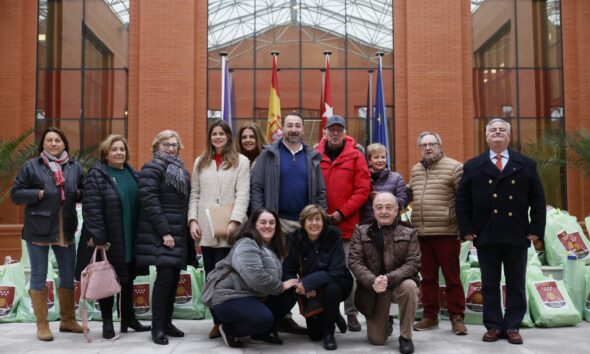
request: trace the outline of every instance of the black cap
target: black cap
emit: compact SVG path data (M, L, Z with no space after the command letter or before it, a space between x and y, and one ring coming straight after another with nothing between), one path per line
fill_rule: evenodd
M327 119L326 128L328 128L336 124L340 125L344 128L346 128L346 122L344 118L338 115L334 115Z

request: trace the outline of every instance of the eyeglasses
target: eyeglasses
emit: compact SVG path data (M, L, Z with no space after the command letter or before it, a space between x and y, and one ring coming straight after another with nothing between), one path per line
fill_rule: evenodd
M176 143L172 143L164 142L163 144L162 142L162 146L166 149L171 148L176 149L180 146Z
M435 142L436 143L424 143L419 145L419 146L421 149L432 148L436 147L440 144Z

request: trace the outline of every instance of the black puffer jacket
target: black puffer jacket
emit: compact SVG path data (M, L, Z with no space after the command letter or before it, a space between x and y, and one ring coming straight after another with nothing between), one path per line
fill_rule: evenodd
M137 266L142 267L153 265L160 267L172 267L185 270L187 263L187 254L194 254L194 247L190 237L187 223L188 203L189 194L183 195L165 183L166 167L153 160L145 164L140 173L138 191L141 207L136 243L136 258ZM169 234L173 236L175 245L171 250L163 245L163 236ZM190 191L190 178L188 172L184 170L187 186ZM195 258L191 257L191 262Z
M346 260L339 229L328 224L323 230L319 237L315 242L311 242L303 229L295 231L290 237L290 246L288 255L283 263L283 280L295 278L299 275L306 291L315 290L322 287L330 282L337 282L347 294L351 292L353 281L352 276L346 265ZM300 271L300 265L301 259L303 262L303 272Z
M86 246L88 241L91 237L96 245L103 245L110 242L110 247L107 253L108 260L113 265L121 283L129 283L133 277L125 261L125 244L123 220L123 212L119 193L116 186L108 172L106 163L97 162L89 171L84 183L83 212L83 218L84 222L80 242L78 248L76 268L76 277L79 278L81 272L88 264L92 256L94 249ZM131 166L126 165L133 176L138 180L138 174Z
M61 203L63 209L63 218L64 236L67 242L73 242L78 222L76 208L76 202L82 197L83 172L79 163L70 158L69 162L62 166L65 182L65 201L60 203L60 193L55 184L53 173L43 162L40 156L27 161L22 165L11 190L11 199L15 204L26 205L22 238L27 241L36 242L47 242L52 243L58 241L59 225L59 209ZM41 202L38 197L40 189L45 191Z

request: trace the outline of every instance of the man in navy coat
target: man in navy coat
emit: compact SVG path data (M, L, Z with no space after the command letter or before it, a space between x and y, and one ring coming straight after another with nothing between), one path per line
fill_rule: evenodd
M482 277L483 313L483 321L488 331L483 335L483 341L493 342L506 337L511 344L523 344L519 329L527 308L525 278L527 259L527 249L533 241L543 238L546 218L544 190L534 161L508 148L510 140L510 124L502 119L494 119L486 125L485 132L489 150L465 163L463 175L456 199L456 211L461 237L466 240L472 240L477 248ZM506 307L504 317L501 308L500 284L502 264L506 282Z

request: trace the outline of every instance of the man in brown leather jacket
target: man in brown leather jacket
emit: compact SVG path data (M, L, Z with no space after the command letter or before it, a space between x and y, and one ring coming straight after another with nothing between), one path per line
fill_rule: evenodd
M401 353L406 354L415 352L412 340L412 325L415 317L418 300L418 286L419 282L418 273L421 263L421 254L416 230L404 225L397 219L398 209L396 198L390 192L383 192L376 195L373 202L375 220L370 224L357 226L352 237L348 262L350 269L358 281L355 297L355 304L359 311L367 318L367 335L370 343L374 345L383 345L389 334L389 309L392 302L399 304L400 310L400 326L399 349Z

